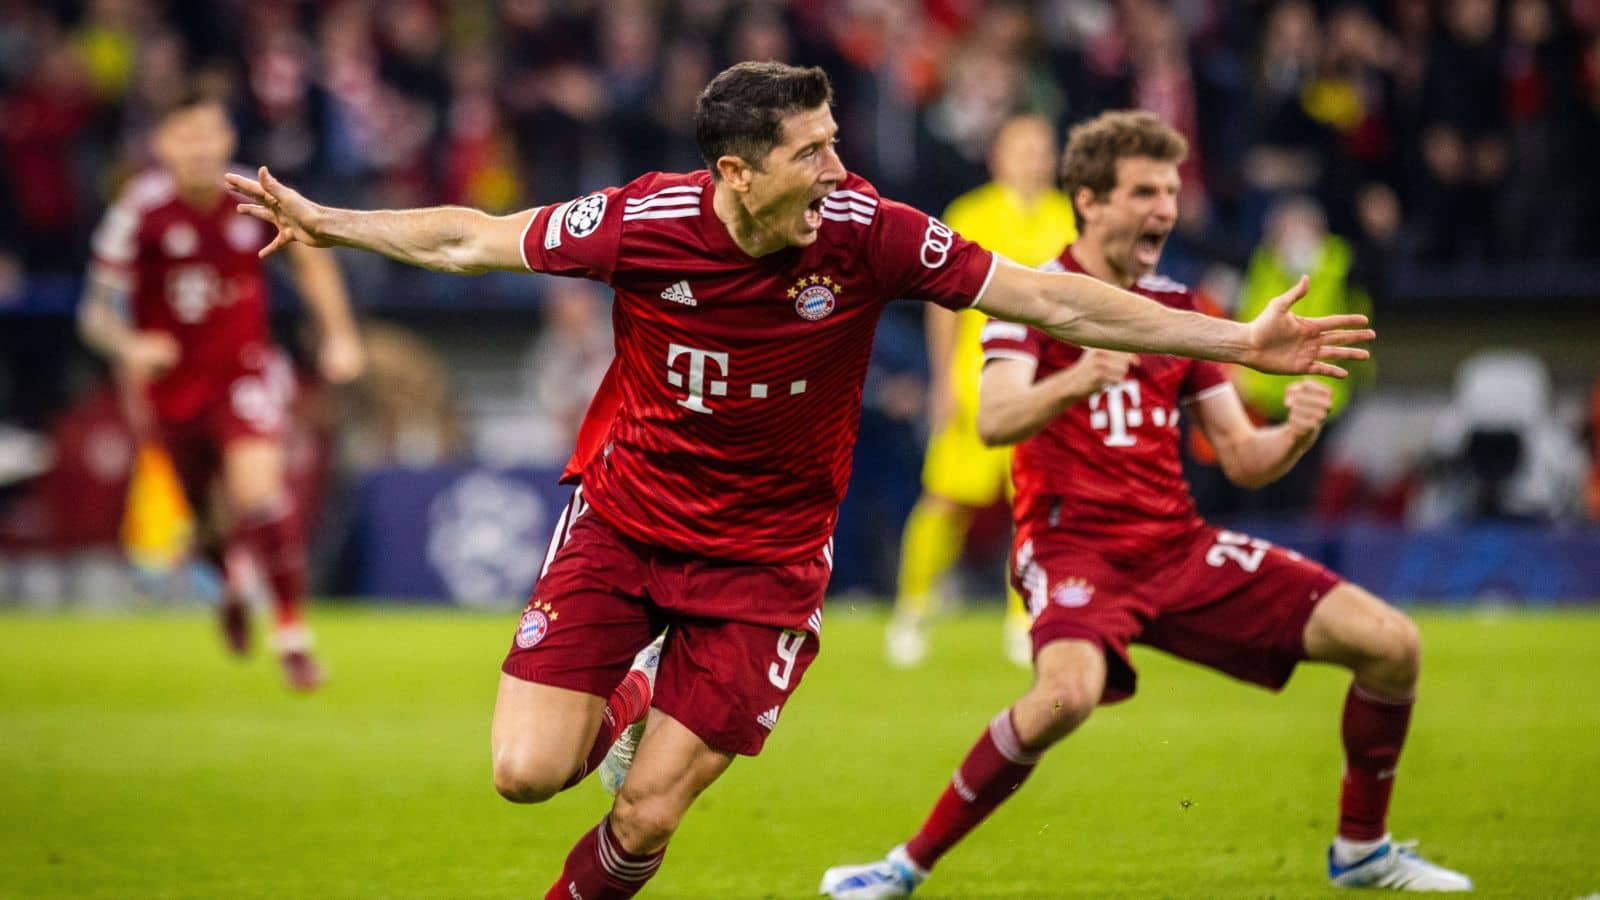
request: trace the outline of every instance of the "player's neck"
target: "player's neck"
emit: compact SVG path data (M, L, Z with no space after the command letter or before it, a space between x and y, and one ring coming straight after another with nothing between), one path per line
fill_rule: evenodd
M1085 235L1071 245L1070 253L1085 273L1098 279L1126 289L1131 287L1137 280L1137 273L1125 273L1112 264L1098 241Z
M176 193L179 199L185 205L197 210L206 211L214 209L219 203L224 193L220 186L202 185L178 185Z
M720 179L714 182L713 203L714 212L740 250L752 258L758 258L784 249L788 244L783 238L763 228L743 206L734 192Z
M1032 184L997 182L1016 199L1023 208L1031 209L1042 195L1047 186Z

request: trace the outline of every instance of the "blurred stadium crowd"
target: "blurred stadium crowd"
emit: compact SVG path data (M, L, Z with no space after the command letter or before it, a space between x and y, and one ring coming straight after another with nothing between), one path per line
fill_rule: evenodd
M1225 314L1263 259L1302 272L1318 243L1338 240L1349 261L1334 275L1352 308L1375 303L1380 314L1461 296L1592 301L1600 269L1600 180L1587 171L1600 155L1600 0L1042 0L1038 2L641 0L0 0L0 423L44 433L70 408L83 412L94 370L77 351L70 317L92 227L119 184L146 164L152 115L194 80L229 103L241 136L239 156L330 202L361 207L460 203L502 213L626 180L643 171L699 169L692 119L696 94L723 65L748 58L822 64L834 78L845 162L889 195L934 211L989 178L985 158L1000 123L1017 112L1039 112L1064 129L1105 109L1134 106L1155 111L1190 138L1179 233L1168 246L1162 270L1203 287ZM308 400L346 469L476 458L504 464L547 464L561 456L610 351L602 297L592 286L515 276L460 282L346 254L340 259L368 328L372 372L341 407ZM1482 514L1573 519L1600 513L1599 464L1579 443L1600 413L1600 393L1559 392L1538 356L1505 354L1464 367L1431 438L1402 403L1329 437L1331 467L1310 466L1286 504L1445 522ZM915 312L886 317L870 382L857 485L844 512L864 534L896 529L916 490L924 361ZM1533 501L1486 498L1476 485L1486 478ZM1240 501L1211 494L1200 471L1199 497L1221 508ZM1518 450L1473 435L1516 431ZM11 441L0 468L34 446Z
M1570 177L1600 150L1600 4L1590 0L1174 0L1045 0L1038 2L827 0L808 2L521 0L302 0L141 3L134 0L10 0L0 4L0 88L6 208L0 246L24 271L76 270L86 228L125 173L143 164L150 114L194 72L233 103L243 135L240 157L350 204L405 206L451 201L506 211L652 170L698 167L691 131L694 97L710 76L732 60L768 57L823 65L834 75L848 162L889 194L935 209L984 178L983 158L999 121L1015 111L1038 111L1065 125L1112 107L1141 106L1159 113L1191 138L1183 221L1191 253L1241 262L1260 233L1269 198L1285 191L1310 192L1324 204L1334 231L1354 238L1377 286L1389 260L1571 260L1593 251L1583 236L1600 233L1600 180Z

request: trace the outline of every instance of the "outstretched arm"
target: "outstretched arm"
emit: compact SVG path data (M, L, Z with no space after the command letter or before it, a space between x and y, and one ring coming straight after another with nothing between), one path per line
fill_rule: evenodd
M1229 481L1241 487L1253 489L1264 487L1284 476L1316 441L1331 408L1332 394L1327 385L1308 379L1291 383L1286 390L1284 402L1289 415L1285 423L1264 427L1255 425L1250 419L1237 393L1231 389L1214 392L1193 402L1190 407L1204 435L1216 450L1221 467Z
M1193 312L1176 310L1088 276L1075 273L1052 273L1025 268L1002 259L976 307L991 316L1036 326L1058 340L1093 347L1136 352L1160 353L1239 363L1267 372L1290 374L1320 374L1343 378L1347 373L1333 361L1366 359L1369 351L1349 345L1372 340L1376 334L1366 327L1366 317L1352 314L1303 319L1289 310L1304 295L1308 282L1304 277L1288 292L1274 299L1252 323L1242 324Z
M239 211L270 223L278 229L275 239L259 253L264 257L293 242L313 247L348 246L381 254L401 262L447 273L477 274L494 270L525 270L521 247L521 237L535 210L526 210L506 216L493 216L475 209L451 206L404 210L355 211L319 205L274 178L265 166L260 168L254 180L230 173L225 177L229 187L249 200L238 205Z

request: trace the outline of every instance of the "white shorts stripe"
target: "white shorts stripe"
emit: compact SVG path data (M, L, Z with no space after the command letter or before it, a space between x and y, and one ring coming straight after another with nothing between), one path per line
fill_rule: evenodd
M567 505L563 509L551 538L545 559L540 571L540 578L547 572L559 550L566 542L571 526L588 506L582 499L582 488L581 483L575 490Z

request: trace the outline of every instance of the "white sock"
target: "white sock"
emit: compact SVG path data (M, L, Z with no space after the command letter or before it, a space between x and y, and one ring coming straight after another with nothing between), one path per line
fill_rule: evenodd
M1342 867L1358 861L1370 855L1392 839L1387 832L1383 837L1372 841L1357 841L1338 836L1334 837L1333 846L1334 858L1336 863Z

